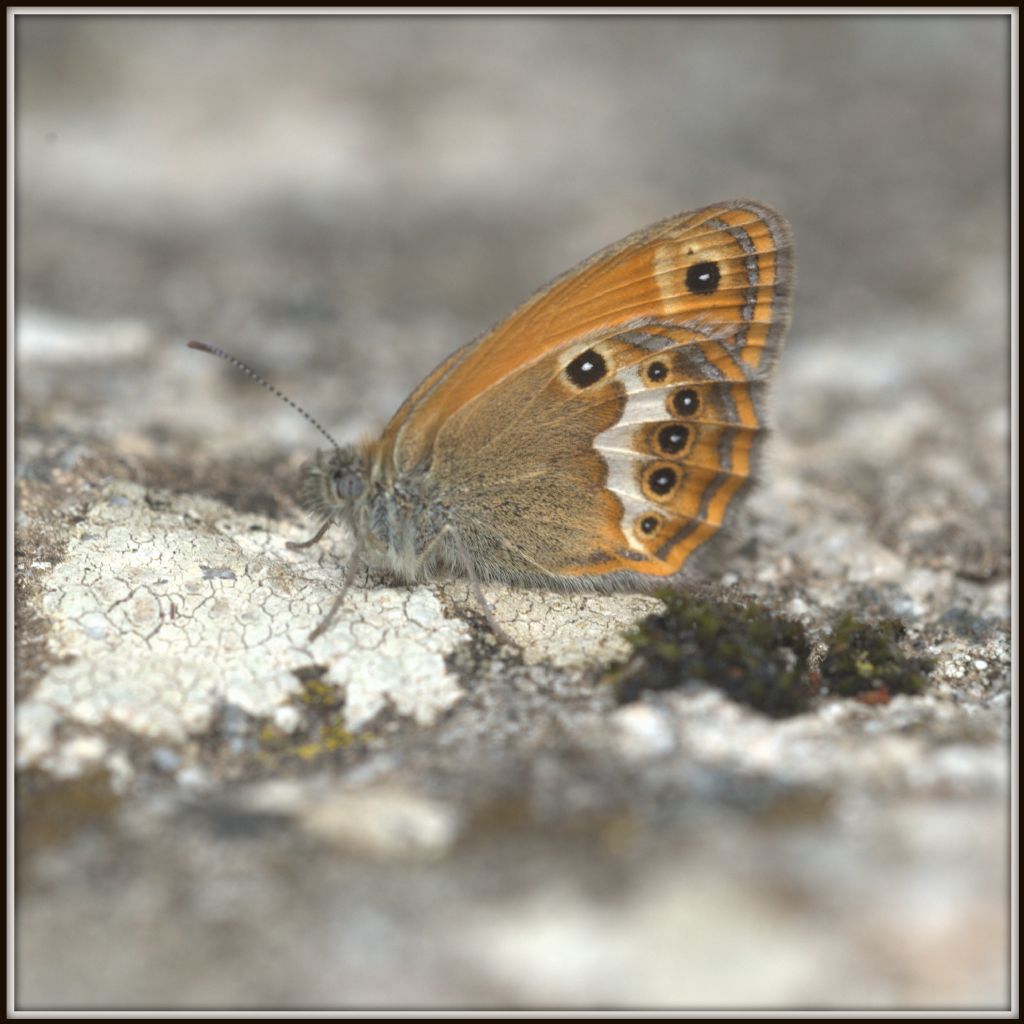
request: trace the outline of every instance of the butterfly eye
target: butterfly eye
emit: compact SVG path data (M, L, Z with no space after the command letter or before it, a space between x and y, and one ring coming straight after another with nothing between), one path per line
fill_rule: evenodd
M339 499L350 500L359 496L364 488L364 482L360 475L350 470L333 473L332 480L335 493Z
M686 287L695 294L711 294L717 290L720 279L720 271L717 263L711 262L704 262L691 266L686 272Z
M607 374L607 365L603 357L597 352L592 349L588 349L576 357L566 368L566 373L570 381L579 388L585 388L595 383Z

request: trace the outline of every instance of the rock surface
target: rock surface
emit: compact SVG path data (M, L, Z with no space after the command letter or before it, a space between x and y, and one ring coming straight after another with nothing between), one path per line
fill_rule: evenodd
M1010 1007L1010 401L1007 18L915 18L18 18L17 595L17 993L19 1008L945 1008ZM522 649L499 648L461 582L409 588L363 573L330 630L311 644L307 636L335 596L350 544L340 530L304 552L285 548L311 530L295 503L294 474L317 440L302 419L233 372L183 348L190 336L227 346L316 413L341 441L378 428L428 370L555 274L628 231L678 210L744 194L775 203L793 219L800 273L794 324L774 395L777 427L762 485L702 576L710 593L754 598L825 643L839 613L902 619L910 646L935 660L925 692L876 704L822 697L808 713L773 721L698 683L618 706L605 671L630 650L623 634L661 604L654 598L486 589L497 619Z

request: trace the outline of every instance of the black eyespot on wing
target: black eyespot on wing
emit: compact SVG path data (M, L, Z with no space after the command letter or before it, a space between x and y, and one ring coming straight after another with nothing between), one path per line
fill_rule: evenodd
M661 467L652 472L648 478L648 484L652 492L657 495L662 496L667 495L675 486L678 479L677 473L672 469L668 467Z
M677 414L681 416L692 416L696 414L700 406L700 399L696 390L692 388L684 388L674 394L671 400L672 407Z
M566 368L566 373L570 381L578 388L585 388L597 382L607 374L607 365L603 357L593 349L588 349L576 357Z
M648 379L654 382L659 382L665 379L668 373L668 369L664 362L659 361L655 361L648 366L647 373Z
M656 516L649 515L640 520L639 524L639 528L642 533L646 535L650 535L657 529L659 521Z
M720 280L720 272L717 262L703 262L690 266L686 273L686 286L694 294L711 294L717 290Z
M660 429L657 438L660 451L669 455L677 454L687 446L690 434L689 428L680 424L671 424Z

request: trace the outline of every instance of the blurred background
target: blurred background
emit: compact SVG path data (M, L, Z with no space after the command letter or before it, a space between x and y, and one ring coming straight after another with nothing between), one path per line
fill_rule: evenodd
M735 196L776 204L794 223L799 273L791 347L797 350L840 335L854 356L896 328L914 333L926 348L981 349L994 331L1005 356L1008 299L1009 41L1006 17L657 17L23 17L18 18L16 98L19 357L67 359L72 339L54 340L72 318L79 336L78 359L144 355L167 384L172 407L182 382L218 376L205 358L179 351L180 342L196 335L248 357L333 425L383 423L412 386L448 352L501 318L544 282L614 239L670 214ZM313 435L290 411L249 393L259 411L253 444L308 443ZM97 394L96 429L164 414L160 400L143 410L111 409L115 380ZM193 410L225 429L241 426L234 396L230 414ZM102 345L87 332L103 326Z
M267 375L343 440L382 426L412 388L449 352L498 321L538 287L601 247L670 214L741 196L773 204L793 222L798 271L793 324L778 380L772 473L757 497L760 547L743 584L816 612L869 593L878 563L890 574L869 595L881 608L894 593L932 644L954 651L960 676L899 707L771 723L706 700L703 738L646 762L615 753L616 722L590 678L503 664L473 685L458 714L431 730L379 736L372 757L350 749L324 769L327 784L375 771L442 794L459 814L486 805L486 825L438 863L393 866L300 843L272 814L211 811L230 790L229 741L214 731L174 756L206 769L214 791L177 805L172 773L152 785L146 742L111 733L111 746L138 770L136 797L108 831L80 829L50 857L34 852L19 915L22 993L39 1005L352 1005L835 1005L1000 1005L1006 994L1006 807L1009 638L1010 19L1004 16L194 16L17 16L15 26L17 452L27 495L20 522L44 566L103 481L125 478L288 517L294 467L319 441L307 423L235 372L183 347L192 336L226 347ZM20 618L20 633L46 655L46 621ZM692 703L658 711L684 736Z

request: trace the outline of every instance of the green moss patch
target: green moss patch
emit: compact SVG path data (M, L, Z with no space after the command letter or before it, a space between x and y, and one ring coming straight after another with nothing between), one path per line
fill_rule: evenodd
M933 664L930 658L905 656L898 646L907 632L902 623L893 618L869 625L859 621L849 612L841 617L834 627L827 654L821 665L822 684L830 694L857 698L868 703L886 703L890 696L898 693L915 694L922 692Z
M302 713L303 724L294 732L283 732L271 722L266 722L259 731L259 740L265 759L274 763L293 758L308 762L326 755L358 746L369 737L365 733L358 736L347 729L344 718L344 689L323 679L326 666L313 665L295 672L301 683L301 692L292 700Z
M810 664L811 644L802 625L753 602L697 599L673 592L661 595L666 610L643 620L628 638L634 650L631 658L609 674L620 704L637 699L643 691L673 689L693 682L719 687L732 699L775 718L787 717L807 711L821 694L855 697L868 703L885 703L893 693L921 693L931 664L925 659L905 656L899 646L906 631L896 619L869 625L846 613L838 620L821 666L815 671Z
M800 623L778 617L759 605L691 599L676 593L664 594L665 612L647 617L628 638L635 651L629 661L613 675L619 702L635 701L643 690L662 690L700 681L723 689L731 698L777 718L804 711L813 694L806 673L811 646Z
M344 691L338 686L325 680L324 676L328 666L312 665L295 671L295 674L302 686L302 690L296 699L300 704L326 712L340 711L344 703Z

